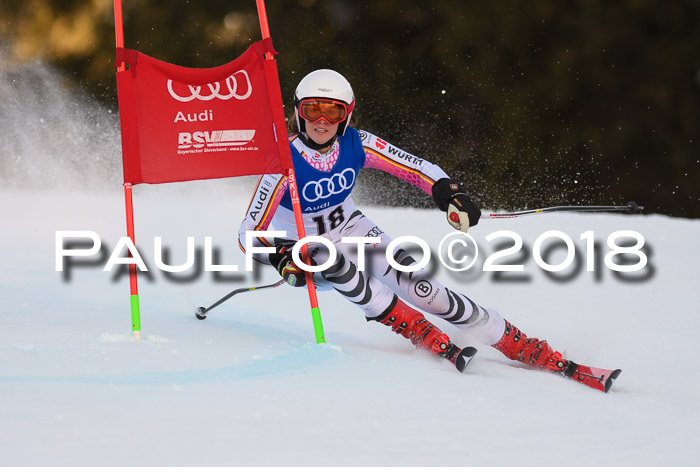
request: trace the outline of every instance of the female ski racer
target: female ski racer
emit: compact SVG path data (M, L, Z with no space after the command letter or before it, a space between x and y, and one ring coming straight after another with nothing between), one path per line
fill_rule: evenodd
M375 321L391 327L393 331L409 339L417 347L454 362L459 350L440 329L428 321L420 310L439 317L458 328L465 338L494 347L510 359L535 367L561 373L606 392L611 382L581 373L584 368L564 359L546 341L528 337L494 310L483 308L461 293L449 289L422 269L409 274L392 268L385 257L385 249L392 239L386 232L355 207L351 195L359 170L366 168L379 169L405 180L432 196L438 208L447 213L447 221L451 226L464 232L478 223L481 213L459 184L436 165L407 153L366 131L359 131L349 125L356 101L351 86L341 74L325 68L310 73L300 81L294 95L294 116L291 120L290 143L306 235L325 237L335 245L337 256L334 262L323 271L314 273L314 282L322 288L330 286L363 311L368 321ZM306 275L294 262L291 255L292 247L298 239L286 175L267 174L261 176L239 231L239 246L245 251L247 231L287 231L287 238L256 238L252 245L274 247L274 253L254 255L256 260L272 265L291 286L306 286ZM366 245L341 242L342 237L381 237L379 244L367 246L364 272L358 268L358 250ZM329 257L329 249L310 244L309 255L316 264L325 264ZM397 249L393 258L403 266L416 264L403 249Z

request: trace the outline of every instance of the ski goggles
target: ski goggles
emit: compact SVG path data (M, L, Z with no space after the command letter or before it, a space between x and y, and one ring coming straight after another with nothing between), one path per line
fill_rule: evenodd
M344 121L348 114L348 108L346 104L336 100L317 98L303 99L299 105L299 116L308 122L313 123L323 119L331 125Z

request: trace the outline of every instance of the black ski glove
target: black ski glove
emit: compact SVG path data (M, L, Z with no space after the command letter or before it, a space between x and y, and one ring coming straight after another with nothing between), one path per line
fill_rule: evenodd
M477 225L481 216L481 211L464 192L459 184L448 178L442 178L433 184L432 195L439 209L447 212L447 219L449 224L456 229L466 233L469 227Z
M295 264L292 258L292 252L293 244L281 244L276 246L276 252L269 254L269 259L270 263L278 272L288 284L294 287L304 287L307 283L305 271L304 271Z

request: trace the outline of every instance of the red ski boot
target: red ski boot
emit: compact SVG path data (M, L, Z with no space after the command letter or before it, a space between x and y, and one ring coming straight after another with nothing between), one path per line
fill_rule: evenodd
M568 360L563 359L562 354L554 351L546 341L535 338L529 338L516 327L511 324L506 319L504 333L501 339L492 346L501 352L510 359L523 362L531 366L555 372L593 388L607 393L614 382L622 370L608 370L580 365Z
M445 358L455 364L459 371L463 372L470 360L476 353L476 349L472 347L461 349L450 341L449 336L427 320L423 314L411 308L395 296L391 306L381 315L375 318L368 318L368 320L374 320L391 327L394 332L406 338L419 349L424 349L439 357Z
M504 333L500 340L492 346L504 354L508 359L521 361L531 366L542 368L547 368L550 359L555 353L549 344L544 340L540 340L536 338L529 338L517 328L505 320L505 328Z

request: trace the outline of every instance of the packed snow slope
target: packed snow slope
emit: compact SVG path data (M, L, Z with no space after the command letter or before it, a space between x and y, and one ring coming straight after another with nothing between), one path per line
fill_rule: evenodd
M130 338L129 283L126 274L101 271L119 238L125 235L123 195L118 188L108 193L0 191L3 209L0 332L0 466L46 466L202 465L207 466L398 466L453 465L492 466L697 466L700 377L697 349L700 315L698 278L700 222L657 215L548 214L505 220L484 220L470 232L481 247L477 263L468 273L454 273L441 266L434 273L448 286L501 313L529 335L545 338L570 359L594 366L624 370L607 395L552 374L530 370L483 346L465 375L459 373L447 362L425 355L382 325L366 322L361 312L333 291L318 293L327 345L316 345L306 291L286 286L237 295L201 321L194 318L195 307L209 305L234 288L277 281L275 271L245 272L244 256L237 247L235 234L248 202L251 179L158 186L138 186L134 188L137 246L151 271L139 275L143 340ZM388 235L417 235L435 248L450 229L440 211L368 208L363 211L382 225ZM187 236L194 237L199 253L208 235L217 251L216 264L237 264L239 273L202 272L203 256L189 272L167 274L154 267L154 238L159 235L170 253L166 264L184 264ZM638 232L645 240L648 265L638 273L614 274L603 262L609 235L622 230ZM560 273L546 276L533 259L535 239L552 229L567 234L576 248L574 264ZM56 231L94 231L102 240L102 255L78 259L62 273L56 271ZM480 272L486 257L513 244L504 237L488 242L485 236L506 229L524 239L521 251L495 262L524 264L523 273ZM595 243L595 272L586 271L587 249L581 235L590 230ZM432 320L461 345L473 344L468 337L436 317ZM545 241L559 245L547 258L552 265L564 260L563 240Z

